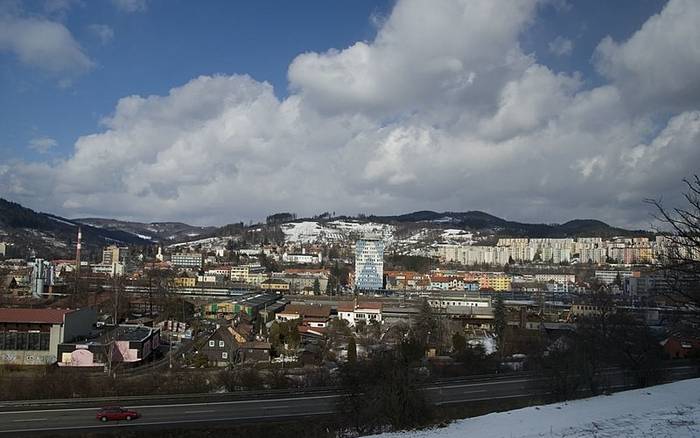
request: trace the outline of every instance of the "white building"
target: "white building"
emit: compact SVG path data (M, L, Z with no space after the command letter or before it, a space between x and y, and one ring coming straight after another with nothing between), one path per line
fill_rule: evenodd
M176 253L171 255L171 262L173 266L184 267L190 267L197 268L202 267L203 262L203 258L202 254L198 253Z
M338 306L338 317L343 320L347 321L350 327L354 327L359 321L363 321L367 324L376 321L381 324L382 322L382 303L369 302L361 303L354 302L343 303Z
M356 242L355 249L355 288L361 290L375 290L382 289L383 285L383 262L384 242L379 238L364 238Z
M289 253L285 252L282 256L282 261L286 263L309 264L320 264L322 261L322 255L320 252L316 254L307 254L304 248L301 253Z
M124 275L124 264L115 262L111 264L102 264L104 263L90 265L90 268L93 273L109 275L111 277Z

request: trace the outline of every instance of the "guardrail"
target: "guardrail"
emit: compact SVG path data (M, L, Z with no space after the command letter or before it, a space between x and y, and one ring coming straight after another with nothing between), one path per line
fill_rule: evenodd
M299 398L323 395L342 395L342 388L335 386L317 388L254 390L214 393L168 394L128 396L118 396L83 398L23 400L11 401L0 401L0 410L19 410L40 407L44 408L57 406L84 407L98 407L104 405L116 404L129 406L136 404L156 401L162 404L176 404L186 402L254 400L259 399L267 399L284 397L289 398ZM511 372L500 374L493 374L437 379L421 383L420 388L433 388L438 389L442 386L464 383L484 383L497 381L506 382L513 380L531 379L533 382L547 377L535 372ZM700 365L694 363L684 364L673 366L666 366L661 369L673 373L682 374L687 377L700 376ZM601 369L601 375L626 374L631 375L629 371L616 368ZM669 372L665 377L664 381L674 381Z

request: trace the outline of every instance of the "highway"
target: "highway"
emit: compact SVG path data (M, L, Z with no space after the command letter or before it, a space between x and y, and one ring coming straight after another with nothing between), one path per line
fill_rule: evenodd
M125 428L164 428L200 426L206 423L251 423L327 415L335 413L337 404L341 396L336 390L321 390L300 392L278 392L270 391L244 395L226 394L141 397L126 397L120 402L110 399L13 402L0 402L0 436L32 436L44 433L74 432L92 432ZM423 387L429 401L436 405L443 405L533 397L546 394L548 386L546 380L526 373L475 379L471 378L443 380ZM118 404L138 410L142 416L138 420L101 423L95 417L96 411L100 406ZM693 366L670 367L666 380L674 381L698 376L698 368ZM619 390L630 386L630 382L618 371L610 371L611 390Z

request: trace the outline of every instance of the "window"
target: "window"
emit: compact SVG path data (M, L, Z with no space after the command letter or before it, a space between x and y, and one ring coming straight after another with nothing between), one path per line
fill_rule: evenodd
M215 347L215 342L214 340L210 340L209 343L209 347Z
M223 340L219 340L218 344L220 348L221 347L224 347L224 342Z
M226 352L222 352L222 359L228 359L228 353Z

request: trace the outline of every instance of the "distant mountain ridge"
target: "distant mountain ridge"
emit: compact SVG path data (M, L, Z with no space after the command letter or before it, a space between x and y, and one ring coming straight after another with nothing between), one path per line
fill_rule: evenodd
M111 244L138 245L151 244L148 240L126 231L118 229L105 229L83 224L73 220L47 213L36 212L17 203L0 198L0 241L8 242L14 244L16 256L29 256L24 251L33 250L36 257L72 257L75 252L75 244L77 240L77 228L81 225L83 245L87 251Z
M602 221L591 219L575 219L562 224L537 224L509 221L481 211L451 212L418 211L412 213L390 216L368 216L367 220L385 223L427 222L436 223L446 223L454 227L469 229L474 231L491 230L496 234L504 236L541 238L574 237L601 237L650 235L650 232L642 230L629 230L611 226Z
M247 226L242 223L234 223L218 227L194 226L179 222L160 222L144 223L102 218L90 218L68 219L48 213L36 212L17 203L0 198L0 241L14 243L17 248L32 248L39 257L70 257L74 254L77 226L81 226L85 247L96 251L100 248L111 243L130 245L148 245L163 243L187 242L209 237L242 235L250 230L259 232L264 228L273 237L283 237L278 224L267 225L261 223ZM511 221L480 211L454 212L437 212L424 210L398 215L377 215L350 217L299 218L289 222L346 220L385 223L398 225L421 224L436 228L454 228L491 233L500 237L527 237L536 238L583 237L652 236L652 232L641 230L629 230L610 226L604 222L592 219L575 219L562 224L534 224Z
M102 218L77 218L72 221L104 229L124 231L154 242L161 242L180 241L184 239L193 238L209 234L216 231L218 227L209 226L207 227L194 226L180 222L157 222L145 223Z

